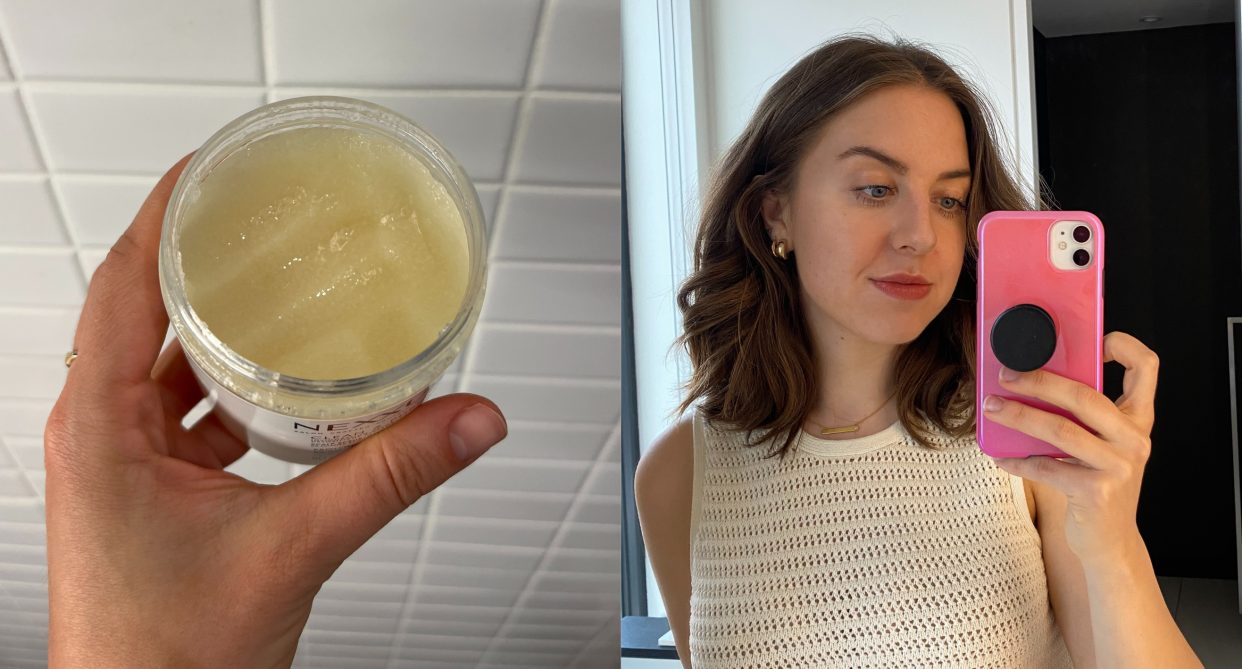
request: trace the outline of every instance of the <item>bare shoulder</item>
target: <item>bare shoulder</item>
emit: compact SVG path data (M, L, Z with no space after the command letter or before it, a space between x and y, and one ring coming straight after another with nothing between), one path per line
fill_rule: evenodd
M636 468L634 480L636 502L640 505L669 509L671 504L679 506L684 503L687 512L692 491L694 458L693 435L693 414L687 413L655 439L641 458Z

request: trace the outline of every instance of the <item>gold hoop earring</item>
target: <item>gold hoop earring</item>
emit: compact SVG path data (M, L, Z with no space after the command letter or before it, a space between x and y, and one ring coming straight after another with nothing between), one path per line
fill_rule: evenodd
M771 250L773 255L783 260L787 258L787 254L784 240L780 241L773 240Z

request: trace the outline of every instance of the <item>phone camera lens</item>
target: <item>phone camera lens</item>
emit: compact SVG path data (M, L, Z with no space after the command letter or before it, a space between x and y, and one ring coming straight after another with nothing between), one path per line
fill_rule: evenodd
M1080 249L1074 252L1073 257L1074 262L1080 267L1085 266L1090 262L1090 253L1084 249Z
M1074 229L1073 234L1075 240L1080 243L1086 242L1090 237L1090 229L1086 226L1079 226Z

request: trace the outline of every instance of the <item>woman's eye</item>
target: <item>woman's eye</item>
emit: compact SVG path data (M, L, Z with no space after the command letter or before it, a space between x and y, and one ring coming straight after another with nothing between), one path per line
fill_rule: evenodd
M862 190L872 197L879 199L884 197L890 189L890 187L878 185L870 185L862 188ZM883 191L879 193L870 192L874 189L880 189Z

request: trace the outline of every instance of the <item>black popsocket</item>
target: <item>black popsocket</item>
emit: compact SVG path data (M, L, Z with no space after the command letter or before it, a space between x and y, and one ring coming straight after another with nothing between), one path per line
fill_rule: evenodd
M1032 304L1020 304L1006 310L996 319L991 330L991 346L996 359L1006 367L1021 372L1033 371L1041 367L1051 359L1056 347L1056 329L1053 319L1044 309Z

